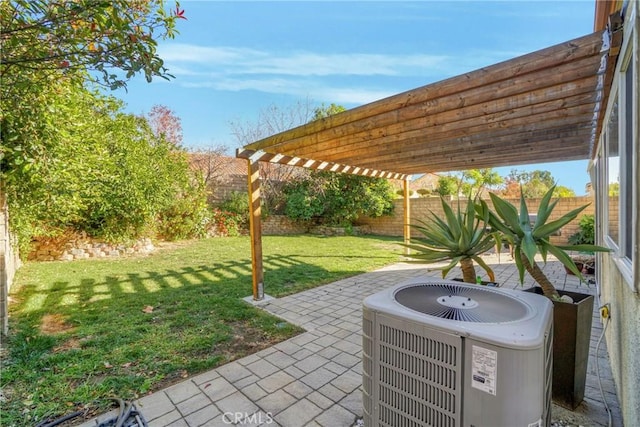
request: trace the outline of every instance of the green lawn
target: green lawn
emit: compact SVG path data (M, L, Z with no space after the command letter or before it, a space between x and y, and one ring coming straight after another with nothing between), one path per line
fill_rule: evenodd
M251 269L249 237L207 239L177 244L174 248L161 249L151 256L109 260L89 260L69 262L27 263L18 272L11 296L14 301L10 308L10 335L2 361L0 426L33 425L44 418L86 409L92 414L103 410L109 405L108 396L131 399L159 389L189 376L253 352L297 334L300 330L243 302L241 298L251 295ZM266 294L278 297L371 270L397 261L402 251L398 239L378 237L321 237L305 236L268 236L263 238Z

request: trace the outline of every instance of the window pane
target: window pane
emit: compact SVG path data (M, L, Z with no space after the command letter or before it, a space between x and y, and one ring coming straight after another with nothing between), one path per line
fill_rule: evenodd
M618 234L619 212L620 178L620 162L619 143L618 120L618 101L616 98L607 125L607 160L608 182L608 192L609 198L608 202L607 223L607 233L614 242L619 246L619 232Z

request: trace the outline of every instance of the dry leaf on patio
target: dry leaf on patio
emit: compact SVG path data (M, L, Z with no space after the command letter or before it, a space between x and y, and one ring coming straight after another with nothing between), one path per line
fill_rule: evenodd
M147 306L141 310L145 313L152 313L154 309L154 307L152 306Z

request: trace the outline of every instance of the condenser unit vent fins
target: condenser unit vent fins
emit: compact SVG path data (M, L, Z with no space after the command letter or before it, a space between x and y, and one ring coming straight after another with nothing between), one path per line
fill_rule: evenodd
M480 323L498 323L518 321L526 317L529 312L527 306L516 299L502 293L491 290L485 287L478 287L460 286L455 284L437 283L436 284L418 285L399 290L395 295L396 301L406 307L424 314L450 320Z
M459 359L458 348L454 345L384 324L379 324L379 344L378 348L379 358L378 373L379 377L378 390L380 409L380 421L390 426L455 426L459 404L458 397L460 384L457 374Z

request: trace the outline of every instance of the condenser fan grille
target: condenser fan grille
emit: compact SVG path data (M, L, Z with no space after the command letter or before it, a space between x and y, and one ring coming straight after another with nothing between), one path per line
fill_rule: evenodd
M529 312L528 306L517 299L507 295L474 285L462 285L436 282L432 283L418 284L398 290L394 295L397 302L410 309L429 315L445 319L460 321L482 323L493 323L517 321L526 317Z

